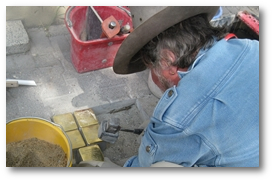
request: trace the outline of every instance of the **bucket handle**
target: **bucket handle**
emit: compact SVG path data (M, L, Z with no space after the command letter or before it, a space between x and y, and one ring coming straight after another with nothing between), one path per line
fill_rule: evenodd
M128 15L129 16L131 17L131 12L125 8L121 6L116 6L126 12Z
M68 26L70 29L73 25L72 22L69 18L70 12L71 12L74 7L75 9L75 6L72 6L67 10L65 18Z
M69 15L73 8L75 8L75 6L71 6L67 11L65 17L65 19L69 28L71 28L73 26L72 22L69 18ZM131 12L125 8L121 6L116 6L119 8L124 11L128 14L128 16L132 17Z

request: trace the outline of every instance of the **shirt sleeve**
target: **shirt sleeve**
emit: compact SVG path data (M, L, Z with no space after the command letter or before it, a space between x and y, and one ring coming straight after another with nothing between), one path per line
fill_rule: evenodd
M159 162L164 161L180 165L186 167L191 167L195 165L202 166L214 166L215 158L216 160L215 154L216 155L201 135L192 134L187 130L181 130L165 124L156 124L152 121L148 126L142 139L139 150L138 155L130 158L124 165L126 167L149 167L153 164ZM209 163L212 165L207 165Z

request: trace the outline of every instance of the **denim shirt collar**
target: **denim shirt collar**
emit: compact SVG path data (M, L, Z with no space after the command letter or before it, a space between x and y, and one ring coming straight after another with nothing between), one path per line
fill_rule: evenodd
M214 36L213 41L214 41L212 45L210 47L206 48L204 48L200 49L200 50L197 55L196 58L196 59L193 63L188 69L187 71L178 71L178 74L181 80L185 75L186 75L199 63L201 59L205 54L217 41L215 37Z

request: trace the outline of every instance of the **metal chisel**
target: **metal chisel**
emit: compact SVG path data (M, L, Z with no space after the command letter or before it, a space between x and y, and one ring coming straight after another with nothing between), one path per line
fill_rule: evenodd
M21 85L33 86L37 86L36 85L35 81L31 80L24 80L10 79L6 79L6 87L17 87Z

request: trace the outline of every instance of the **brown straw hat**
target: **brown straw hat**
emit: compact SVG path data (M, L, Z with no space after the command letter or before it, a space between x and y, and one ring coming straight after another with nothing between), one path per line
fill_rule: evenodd
M165 30L174 25L190 17L203 13L207 14L208 20L211 20L213 16L218 12L219 6L156 6L131 6L130 9L132 16L133 23L134 29L127 37L122 43L118 51L114 60L113 67L114 72L118 74L128 74L137 72L145 70L146 68L142 61L137 61L136 62L137 58L133 56L146 44L152 39Z

